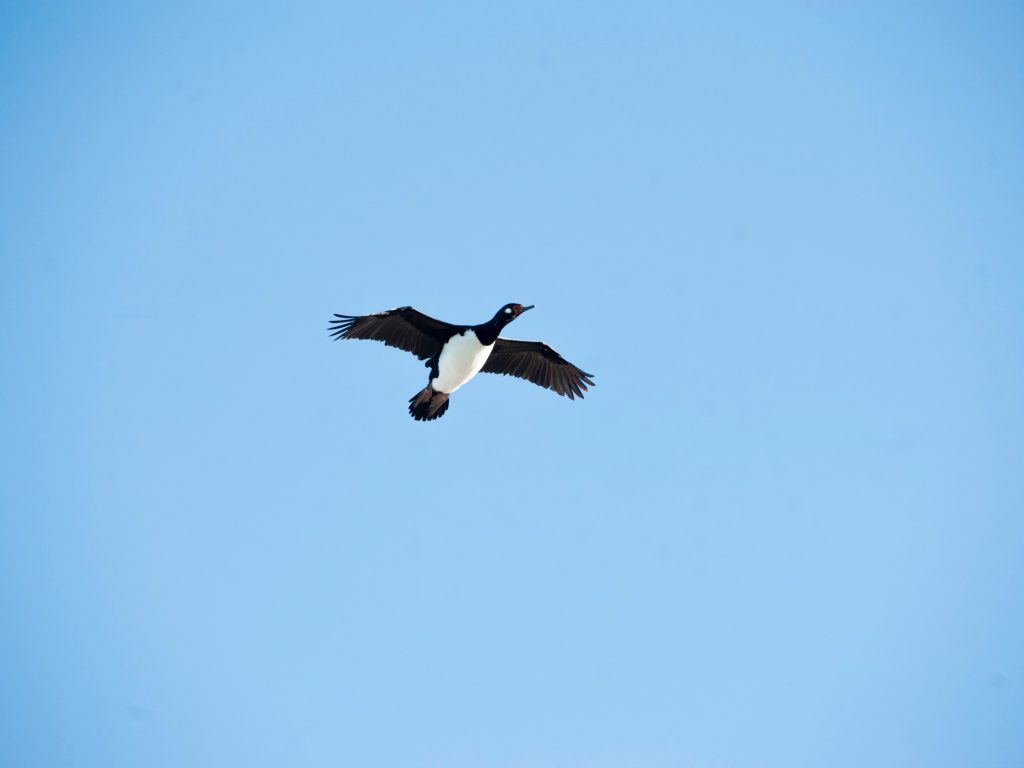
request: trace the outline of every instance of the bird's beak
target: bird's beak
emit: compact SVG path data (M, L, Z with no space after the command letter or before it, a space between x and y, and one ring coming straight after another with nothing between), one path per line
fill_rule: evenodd
M535 307L535 305L528 305L530 306L526 306L520 307L517 313L517 316Z

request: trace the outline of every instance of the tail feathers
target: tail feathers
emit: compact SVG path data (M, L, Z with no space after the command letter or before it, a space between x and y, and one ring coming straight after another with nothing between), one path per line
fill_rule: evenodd
M417 421L430 421L441 417L447 410L449 403L449 394L435 391L428 385L425 389L413 396L410 400L409 413Z

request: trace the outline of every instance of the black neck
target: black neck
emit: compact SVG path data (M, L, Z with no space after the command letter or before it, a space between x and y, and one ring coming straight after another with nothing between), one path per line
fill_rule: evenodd
M502 317L496 317L485 323L472 327L475 333L480 342L486 346L493 344L502 330L510 321Z

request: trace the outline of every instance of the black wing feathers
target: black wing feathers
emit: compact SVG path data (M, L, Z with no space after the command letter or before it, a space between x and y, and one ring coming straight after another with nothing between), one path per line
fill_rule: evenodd
M349 316L336 314L328 329L334 339L365 339L381 341L387 345L410 352L423 361L437 355L445 341L454 333L458 331L458 327L430 317L410 307L406 306L384 312L362 316Z
M494 348L481 371L519 377L573 399L577 396L582 398L585 391L594 384L591 378L593 374L586 373L563 358L544 342L523 341L498 338Z

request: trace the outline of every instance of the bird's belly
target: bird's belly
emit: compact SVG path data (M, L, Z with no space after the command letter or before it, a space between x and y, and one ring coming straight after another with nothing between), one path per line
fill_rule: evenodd
M438 361L438 374L430 383L435 391L451 394L466 383L481 370L493 348L493 344L488 346L481 344L473 330L467 330L463 333L453 337L443 349Z

